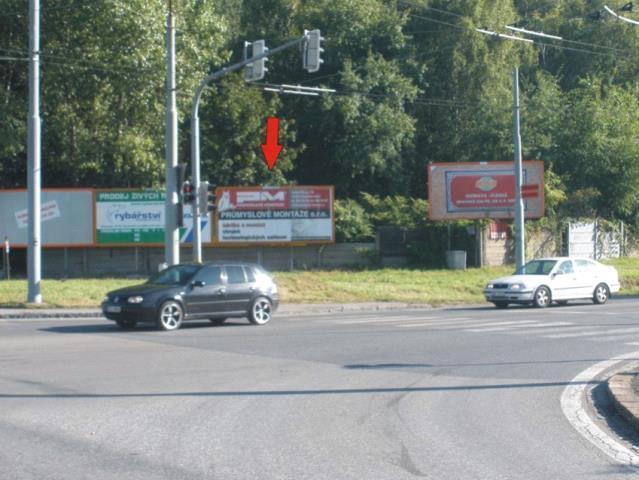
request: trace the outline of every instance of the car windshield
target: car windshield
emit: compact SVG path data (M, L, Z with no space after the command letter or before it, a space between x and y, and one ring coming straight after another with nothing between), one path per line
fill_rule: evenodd
M197 265L176 265L168 268L151 277L147 282L148 284L169 285L183 285L189 282L194 275L201 267Z
M556 260L534 260L529 262L515 272L515 274L526 275L549 275L551 271L557 262Z

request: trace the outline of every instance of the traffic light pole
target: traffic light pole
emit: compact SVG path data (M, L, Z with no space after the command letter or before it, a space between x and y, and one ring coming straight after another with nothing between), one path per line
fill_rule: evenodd
M199 127L199 105L202 93L205 87L209 84L256 61L292 47L299 45L308 40L308 33L298 38L290 41L280 46L232 65L210 74L200 83L194 96L191 117L191 150L192 184L199 188L200 182L200 150ZM202 249L200 217L202 212L202 207L206 210L206 206L199 205L198 195L196 193L196 199L193 203L192 207L193 215L193 262L202 263Z

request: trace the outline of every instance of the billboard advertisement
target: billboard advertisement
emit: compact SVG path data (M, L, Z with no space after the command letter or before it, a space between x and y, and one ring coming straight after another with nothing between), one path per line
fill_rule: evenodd
M165 243L165 190L122 190L97 190L95 194L95 245L102 245L121 246L128 245L160 245ZM185 207L184 218L184 227L180 232L181 242L190 242L192 238L193 219L189 207ZM201 224L203 242L210 243L211 239L209 219L202 219Z
M332 186L297 186L293 187L220 187L216 189L217 203L215 244L255 244L264 243L268 244L291 243L333 243L335 237L333 208L334 192Z
M446 220L492 218L514 218L515 196L515 175L513 162L489 162L463 163L437 163L429 165L429 218L435 220ZM544 216L544 169L542 161L524 161L522 172L522 197L524 201L524 213L526 218L538 218Z
M93 244L93 189L43 189L41 195L41 243L43 247L58 247L89 246ZM28 202L26 190L6 190L0 191L0 240L8 238L13 247L26 247L28 235Z

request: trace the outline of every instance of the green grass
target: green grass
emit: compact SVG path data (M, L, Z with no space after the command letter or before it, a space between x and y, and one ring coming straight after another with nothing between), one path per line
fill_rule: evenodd
M503 267L471 268L464 271L454 270L388 269L353 271L338 270L320 271L273 272L281 292L282 303L402 302L430 304L434 306L485 302L481 293L485 284L492 278L512 273L513 266ZM143 280L106 278L102 279L73 279L63 280L43 279L41 286L41 291L46 307L93 308L98 307L107 291L139 283ZM639 295L639 258L624 258L605 262L616 267L620 274L623 295ZM0 281L0 307L26 307L27 280Z

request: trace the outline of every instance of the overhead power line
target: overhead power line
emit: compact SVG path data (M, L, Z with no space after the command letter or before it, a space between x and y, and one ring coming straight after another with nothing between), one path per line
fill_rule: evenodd
M470 29L466 27L420 15L414 14L408 14L412 17L429 22L445 25L458 30L473 31L499 39L515 40L535 45L551 48L599 56L609 56L613 54L620 54L630 56L631 52L603 45L600 45L561 38L562 42L585 46L590 48L608 50L608 52L602 52L598 51L572 47L555 43L546 43L514 36L503 34L482 28L475 28Z
M636 25L639 25L639 22L619 15L607 6L602 7L611 15L615 17L620 20Z

